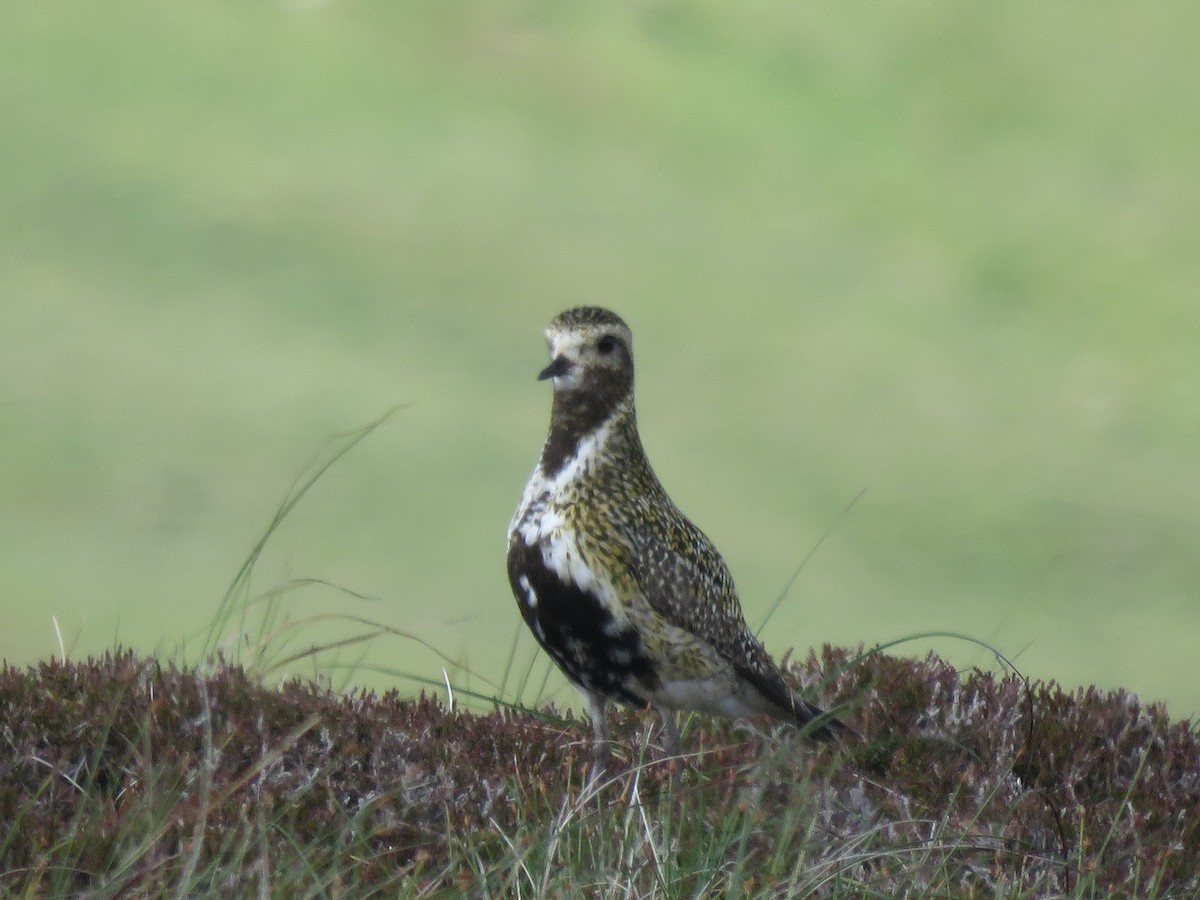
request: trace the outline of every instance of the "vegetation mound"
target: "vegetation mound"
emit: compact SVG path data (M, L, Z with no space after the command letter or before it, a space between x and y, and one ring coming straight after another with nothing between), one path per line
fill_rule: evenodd
M607 896L786 895L849 896L1191 896L1200 890L1200 744L1195 729L1123 692L1073 691L978 671L960 674L934 656L922 661L829 650L795 669L802 681L833 671L823 701L844 708L865 739L840 746L816 746L786 727L762 733L752 725L691 719L683 737L690 755L680 773L662 763L645 715L622 713L615 725L625 753L605 784L588 787L589 731L568 714L498 707L487 715L448 709L434 698L333 692L309 681L265 687L236 666L183 669L122 651L84 662L57 662L0 671L0 716L6 748L0 767L0 890L28 897L86 892L96 896L205 895L364 896L378 892Z

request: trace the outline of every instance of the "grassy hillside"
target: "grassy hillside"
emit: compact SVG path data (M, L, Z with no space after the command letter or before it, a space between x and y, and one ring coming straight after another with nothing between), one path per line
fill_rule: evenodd
M934 657L921 663L827 651L819 663L826 703L842 703L868 739L840 747L811 745L787 727L768 733L694 719L684 733L688 759L673 778L653 735L639 732L636 716L622 716L616 733L624 748L608 779L589 791L587 727L554 714L502 708L483 715L447 710L435 700L361 694L348 697L299 680L270 691L239 667L187 671L123 653L79 664L44 663L32 670L0 670L0 694L10 751L0 763L0 886L14 896L267 896L352 898L370 896L695 897L1186 897L1200 891L1200 745L1195 731L1122 693L1078 692L975 673L964 679ZM809 680L820 677L815 656L802 668Z
M1021 2L996 5L605 4L152 3L19 5L0 28L0 443L0 585L5 623L0 657L25 664L61 649L84 655L115 645L197 651L230 578L291 480L325 439L406 406L336 468L280 531L259 567L259 591L292 576L321 577L373 600L310 586L287 594L286 616L352 612L419 636L474 672L458 683L500 682L519 626L502 574L502 535L546 426L540 329L561 308L582 302L612 305L635 327L644 440L668 489L727 554L752 621L760 621L802 557L837 523L763 633L770 648L868 644L930 629L968 632L1002 646L1034 676L1133 690L1184 717L1200 709L1194 669L1200 524L1199 183L1197 175L1200 32L1189 9ZM392 685L398 670L438 679L443 659L402 639L342 660L372 685ZM939 643L957 664L989 663L987 655ZM568 703L574 697L552 678L546 694ZM315 623L307 641L337 637Z

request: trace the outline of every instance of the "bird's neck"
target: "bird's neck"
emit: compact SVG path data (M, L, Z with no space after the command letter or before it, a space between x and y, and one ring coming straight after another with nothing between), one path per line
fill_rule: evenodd
M638 435L632 391L614 403L610 398L601 404L595 395L580 396L573 392L556 392L553 403L549 434L541 455L541 471L546 478L554 477L586 447L600 459L615 454L624 458L641 457L643 453Z

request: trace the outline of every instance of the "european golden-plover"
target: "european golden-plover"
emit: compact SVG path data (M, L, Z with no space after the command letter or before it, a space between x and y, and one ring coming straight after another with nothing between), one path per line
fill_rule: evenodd
M657 710L664 720L666 752L678 756L680 747L673 711L696 711L733 718L762 714L801 725L814 737L826 738L845 727L837 719L797 695L745 621L730 572L714 545L673 503L649 465L636 424L631 330L618 315L598 307L579 307L559 314L546 329L551 361L538 377L554 384L549 436L508 530L507 574L524 619L539 643L585 697L594 731L597 769L602 768L610 745L605 709L608 700Z

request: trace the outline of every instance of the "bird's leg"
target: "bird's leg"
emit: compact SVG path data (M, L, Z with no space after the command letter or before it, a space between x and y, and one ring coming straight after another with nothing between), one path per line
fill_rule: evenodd
M682 754L680 732L673 712L665 707L655 707L663 723L663 737L664 749L668 756L677 757Z
M682 773L683 767L682 750L680 732L673 712L666 707L658 706L656 709L663 723L663 742L667 761L671 767L672 776L677 777Z
M585 695L589 715L593 728L593 761L588 778L589 784L594 784L607 772L607 764L611 754L611 736L609 731L605 709L605 701L602 696L588 691Z

